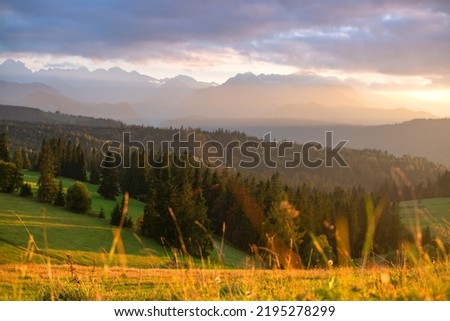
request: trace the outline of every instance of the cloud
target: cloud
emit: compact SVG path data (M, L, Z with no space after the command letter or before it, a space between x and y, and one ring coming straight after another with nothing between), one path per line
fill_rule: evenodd
M324 68L406 75L429 75L439 78L439 74L450 73L450 2L442 0L349 1L281 0L277 2L228 0L204 1L197 0L159 1L82 1L37 0L33 1L16 0L0 4L0 52L81 56L93 59L150 60L185 61L188 66L200 63L198 59L206 56L211 57L216 52L233 52L236 56L247 57L250 61L259 60L263 62L296 66L300 69Z

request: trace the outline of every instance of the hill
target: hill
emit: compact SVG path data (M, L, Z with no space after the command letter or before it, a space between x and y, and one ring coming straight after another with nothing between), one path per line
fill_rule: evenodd
M341 151L350 167L322 167L315 169L310 169L303 166L287 169L282 160L277 168L268 168L261 162L258 167L250 170L238 168L241 172L254 177L268 178L278 170L284 182L291 185L297 185L305 183L329 190L337 186L350 187L361 185L371 190L379 187L391 178L392 168L400 168L414 184L425 183L430 179L436 178L438 173L444 170L444 167L432 163L423 157L395 156L382 150L345 148ZM128 125L118 122L86 118L48 113L44 117L56 117L57 121L31 122L0 120L0 132L7 132L13 148L22 147L33 153L39 150L43 139L49 139L57 137L75 142L79 142L87 151L88 158L92 148L99 150L105 141L123 141L123 132L129 132L133 140L144 142L154 142L156 146L160 146L161 141L171 141L174 134L181 130L173 128L157 128L149 126ZM204 143L209 140L221 142L224 146L232 141L259 141L266 132L262 131L261 127L257 127L262 134L259 138L247 135L239 131L220 130L208 131L196 129L196 137ZM298 135L303 133L305 138L315 140L324 143L324 131L334 127L322 126L310 126L304 125L289 128ZM429 156L433 156L433 148L444 156L448 155L448 150L442 150L434 144L423 144L432 151ZM342 135L337 126L334 135L335 144L339 139L348 139L345 133ZM435 130L436 140L442 139L442 145L448 144L445 137ZM25 116L30 110L18 108L15 117L20 117L22 109ZM387 145L396 139L387 137L381 141ZM405 147L413 143L407 141L408 134L398 135L405 138ZM182 129L183 136L195 129ZM351 127L347 130L362 130L366 127ZM238 165L243 156L237 155L235 166ZM273 131L272 136L279 140L278 131ZM294 150L301 151L301 145L295 145ZM358 139L357 131L354 139ZM418 149L422 147L419 142ZM443 120L444 126L447 121Z
M107 264L107 254L110 250L113 239L113 235L111 227L106 220L101 220L97 218L85 215L79 215L51 205L44 205L30 199L24 199L14 195L0 194L0 198L2 205L0 212L1 221L0 226L0 264L21 262L26 249L30 246L30 236L31 234L38 250L43 251L51 257L56 259L55 263L61 264L66 261L69 253L75 264L88 265L100 265ZM168 259L164 259L165 253L164 249L152 240L135 238L131 230L124 229L122 235L122 239L127 262L131 266L149 267L153 265L162 265ZM121 264L116 254L112 265Z
M350 167L341 167L337 166L312 169L302 166L287 169L283 159L278 159L279 165L275 168L269 168L262 162L255 168L246 170L238 167L243 155L236 155L235 168L245 174L258 178L268 178L278 171L284 183L294 186L300 185L305 183L320 188L330 190L337 186L350 188L359 185L371 190L378 188L383 184L392 179L392 168L399 168L414 184L425 183L430 179L436 178L438 174L443 171L444 167L434 164L422 157L414 157L408 156L396 157L381 150L344 148L341 153ZM96 126L95 121L88 126L82 124L60 123L42 123L7 121L0 121L0 132L7 132L13 147L23 147L32 153L39 150L43 139L49 139L57 137L79 143L89 152L93 148L99 150L105 141L123 141L123 132L130 132L133 140L144 142L154 142L156 146L160 146L161 141L171 141L178 129L170 128L163 129L151 127L118 124L114 126ZM211 132L195 129L197 138L204 142L211 140L221 142L224 146L232 141L258 141L261 139L236 131L217 130ZM293 150L301 152L301 145L295 145ZM193 130L182 130L183 136ZM324 141L324 131L319 141Z
M38 108L45 111L58 112L69 114L95 117L100 118L106 115L111 118L123 120L134 120L139 118L130 105L126 102L110 103L89 103L81 102L75 99L67 97L59 91L52 87L42 83L19 83L0 81L0 104L25 106Z
M45 252L57 264L62 264L69 260L66 255L70 254L70 259L76 264L92 266L115 265L123 265L123 261L118 254L124 254L127 267L165 267L172 259L171 250L150 239L141 237L131 229L122 229L123 250L118 250L114 256L112 261L108 261L108 256L113 240L113 234L112 227L109 223L109 216L116 202L101 198L96 191L97 186L86 183L92 196L92 209L96 214L103 208L107 219L100 219L93 216L77 214L53 205L41 203L29 198L23 198L13 195L0 193L0 202L3 206L0 210L0 264L21 262L26 249L30 246L30 233L32 236L38 250ZM223 263L229 266L240 266L246 257L244 253L224 243L223 250ZM142 213L144 204L131 198L128 211L135 222ZM24 180L31 183L34 189L39 173L28 171L24 175ZM64 188L71 186L75 181L65 178L61 178ZM217 262L218 251L212 253L211 262ZM35 262L42 263L41 259L35 258Z
M269 132L278 140L293 140L299 143L310 141L323 141L324 131L332 131L335 139L348 140L347 146L352 148L361 149L369 148L385 151L397 156L410 155L428 158L432 161L450 166L450 139L444 134L450 127L450 119L416 119L400 123L366 126L345 125L322 121L316 121L312 119L281 118L281 117L268 118L242 119L195 117L175 119L161 123L161 127L167 128L172 127L190 126L207 130L214 130L219 127L231 130L240 130L252 136L260 137ZM330 113L320 109L316 112L326 114ZM328 119L325 115L322 119ZM375 109L371 111L378 113Z
M124 124L119 121L110 119L89 117L84 116L64 114L59 111L55 112L47 112L34 107L29 107L5 105L0 105L0 120L9 120L27 122L33 122L55 124L55 123L66 124L76 124L88 126L109 127L121 126Z

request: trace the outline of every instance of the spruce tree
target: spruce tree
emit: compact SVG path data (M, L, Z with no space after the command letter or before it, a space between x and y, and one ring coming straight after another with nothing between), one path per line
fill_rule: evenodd
M160 214L157 212L156 205L156 191L154 188L150 188L147 197L147 203L144 209L144 214L143 221L141 227L141 233L145 236L152 237L158 239L161 235L159 234L163 228Z
M122 173L123 173L121 181L121 189L124 191L128 191L131 197L138 198L144 196L147 192L149 188L149 184L147 178L147 170L144 166L143 161L144 154L139 154L138 151L133 151L131 154L131 162L130 167L123 169Z
M39 157L39 162L40 176L38 181L38 185L37 200L44 202L53 202L56 196L57 192L57 185L55 179L55 162L54 157L52 153L50 145L44 140L42 144L41 151Z
M92 161L91 166L89 178L89 181L90 183L95 185L99 184L100 180L100 172L98 168L98 164L96 164L93 162Z
M57 194L53 205L60 206L64 207L66 202L65 201L65 197L62 182L60 179Z
M6 133L2 133L1 135L0 133L0 160L4 161L5 162L9 162L10 160L10 158L8 148L8 141Z
M65 149L65 145L61 139L62 138L57 138L59 139L51 139L50 141L50 145L52 149L53 154L55 163L55 176L59 176L63 175L62 167L64 158Z
M98 185L100 181L100 173L99 169L100 165L100 161L98 159L96 150L94 149L92 152L91 160L90 162L90 166L89 171L90 169L89 181L91 184Z
M14 159L13 157L14 162L16 165L18 170L21 171L23 168L23 162L22 153L21 149L16 149L14 153Z
M32 165L30 159L26 150L24 149L22 149L22 155L23 165L23 169L31 169L32 167Z
M118 206L120 205L116 203L115 207L114 207L112 212L111 215L110 224L115 226L119 226L121 218L122 212L121 206Z
M105 217L104 209L105 208L101 207L99 213L98 212L98 216L100 219L104 219Z
M190 169L173 167L173 156L165 154L163 158L167 160L170 165L162 168L152 168L151 175L150 187L147 197L147 204L144 210L144 216L141 228L142 234L153 238L158 241L163 241L167 244L176 248L182 248L181 239L182 238L188 254L198 257L206 257L213 248L210 238L210 222L208 218L206 202L200 187L194 191L192 185L194 182L193 178L194 171ZM170 213L169 208L171 208L174 215L174 218Z
M115 200L115 199L119 194L119 179L117 171L111 163L106 163L109 165L101 167L100 174L100 182L99 187L97 191L103 197L107 199Z
M72 168L73 148L74 148L71 141L69 140L66 144L61 166L61 171L63 176L68 177L72 177L71 175L73 168Z
M207 257L213 249L213 245L211 241L211 223L208 217L208 210L206 200L203 196L202 189L197 189L194 193L194 199L195 209L194 214L192 218L194 225L188 225L191 229L190 246L192 246L192 250L196 256L200 256Z
M87 166L84 152L80 145L79 144L76 148L75 153L76 157L73 166L74 175L73 178L78 180L81 181L86 181L87 177Z
M121 222L122 218L122 215L124 215L123 220L123 227L127 227L129 228L133 227L133 222L132 218L128 214L128 208L125 207L125 195L124 195L121 202L121 205L117 204L114 208L112 213L111 214L111 219L110 221L111 225L119 226ZM125 208L125 212L124 214L124 210Z

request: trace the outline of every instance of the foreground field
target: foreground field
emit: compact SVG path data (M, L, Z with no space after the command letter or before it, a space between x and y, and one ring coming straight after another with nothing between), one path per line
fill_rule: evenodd
M153 240L142 238L132 229L122 229L119 245L114 249L114 230L106 219L73 213L62 208L9 194L0 194L0 300L450 300L450 266L447 254L437 264L429 260L413 260L401 267L342 268L307 270L261 270L249 256L216 239L216 248L208 260L195 259L190 265L179 261L170 247L163 247ZM422 226L430 225L436 235L443 239L450 229L448 224L450 199L423 200L419 207L410 201L402 203L402 220L413 227L417 219ZM95 186L87 184L93 196L93 204L96 212L103 206L107 215L116 202L103 200L95 191ZM134 218L140 215L143 204L133 199L130 209ZM28 172L24 177L29 182L36 182L36 173ZM65 187L72 185L72 180L62 179Z
M303 270L273 271L266 270L182 269L131 269L121 268L101 269L69 265L50 266L31 264L11 265L0 265L0 300L121 300L125 301L138 300L450 300L450 266L446 263L407 269L366 269Z

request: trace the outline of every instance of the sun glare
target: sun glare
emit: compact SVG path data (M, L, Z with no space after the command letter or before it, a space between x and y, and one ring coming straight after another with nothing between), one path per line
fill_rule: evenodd
M450 90L448 91L439 91L432 90L428 91L416 91L406 92L405 94L409 96L423 100L438 102L449 102L450 104Z

